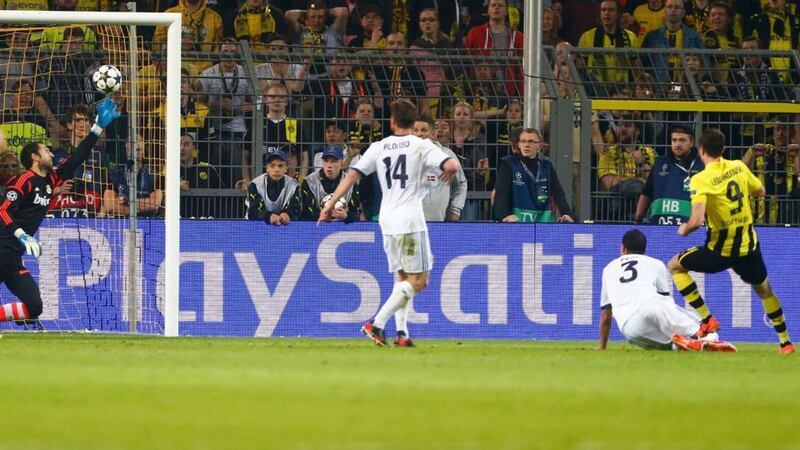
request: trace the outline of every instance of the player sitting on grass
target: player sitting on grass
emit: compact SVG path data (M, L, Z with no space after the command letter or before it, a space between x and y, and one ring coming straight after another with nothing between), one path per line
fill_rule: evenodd
M736 348L731 343L690 338L700 330L700 324L691 314L676 305L671 295L672 284L667 269L661 261L645 255L646 237L638 230L634 229L627 231L623 237L620 257L612 261L604 268L602 277L600 335L600 350L606 350L613 315L620 331L630 343L646 349L699 351L706 350L712 351L735 352Z
M756 178L742 161L730 161L722 158L725 145L725 135L717 129L708 129L701 134L699 149L699 154L706 168L691 178L690 189L692 208L690 219L679 227L678 235L685 236L702 226L704 219L708 228L705 246L689 248L669 260L669 267L678 289L690 305L697 310L703 320L698 337L720 329L719 323L710 313L688 271L715 273L731 268L747 283L751 285L761 299L766 314L771 320L780 342L780 354L794 353L794 347L789 338L780 301L772 290L767 278L767 273L754 227L750 201L751 197L764 196L766 191L762 183Z
M0 280L20 302L4 304L0 310L0 321L18 321L35 320L42 313L43 307L39 288L30 273L22 264L22 254L38 257L41 252L40 244L34 237L47 212L55 188L68 179L73 178L75 169L81 165L95 146L104 129L120 116L113 99L107 98L97 106L97 115L93 126L74 152L57 168L53 168L53 155L49 148L40 142L34 142L26 145L21 152L21 161L26 171L9 181L5 197L0 205Z

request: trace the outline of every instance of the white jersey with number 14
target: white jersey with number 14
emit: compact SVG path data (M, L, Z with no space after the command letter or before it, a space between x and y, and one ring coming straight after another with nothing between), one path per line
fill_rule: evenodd
M426 191L423 187L425 177L430 170L440 167L449 156L429 140L419 138L413 135L390 136L370 146L353 168L364 175L377 174L382 190L382 200L379 221L383 234L388 235L404 234L427 230L422 203Z

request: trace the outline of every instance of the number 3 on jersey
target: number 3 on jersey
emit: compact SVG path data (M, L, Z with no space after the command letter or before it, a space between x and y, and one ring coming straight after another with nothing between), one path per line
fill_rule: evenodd
M385 176L387 189L391 189L392 185L392 180L399 180L401 189L405 189L408 178L406 166L406 154L400 154L394 164L392 164L392 157L387 157L383 159L385 166Z
M622 263L622 265L625 269L623 270L626 275L629 271L630 274L619 278L620 283L626 283L630 282L634 280L638 277L638 271L635 267L639 261L630 261Z

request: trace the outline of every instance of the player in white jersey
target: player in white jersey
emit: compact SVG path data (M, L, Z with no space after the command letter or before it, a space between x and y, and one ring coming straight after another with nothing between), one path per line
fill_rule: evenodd
M663 262L645 255L646 237L638 230L628 230L623 238L620 257L610 262L603 270L600 306L602 310L600 324L600 349L605 350L608 341L612 316L616 320L619 330L630 343L646 349L675 349L695 351L705 350L735 352L736 348L729 343L716 341L708 339L700 340L692 338L700 328L699 319L684 309L677 306L671 295L672 289L671 277Z
M416 107L406 99L392 102L390 124L393 135L372 144L342 180L325 208L321 210L319 221L330 221L334 210L331 206L363 176L378 172L383 195L380 211L379 222L382 231L384 248L389 264L389 271L398 275L392 293L373 319L363 325L362 332L381 346L386 346L384 328L390 317L394 314L398 336L394 343L399 346L413 346L407 327L408 306L414 295L426 287L433 262L422 203L425 194L424 179L432 168L440 168L442 181L446 183L461 168L459 163L430 141L413 136L412 129L416 116Z

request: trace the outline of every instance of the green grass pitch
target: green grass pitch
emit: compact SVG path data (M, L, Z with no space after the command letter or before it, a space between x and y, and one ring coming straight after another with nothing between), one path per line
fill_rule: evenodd
M416 349L376 348L368 340L250 339L217 339L6 333L0 341L1 449L555 449L800 449L798 357L777 355L778 345L741 345L738 354L695 354L645 351L615 342L607 352L599 352L591 342L505 342L420 340Z

